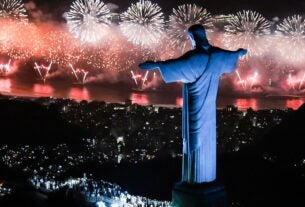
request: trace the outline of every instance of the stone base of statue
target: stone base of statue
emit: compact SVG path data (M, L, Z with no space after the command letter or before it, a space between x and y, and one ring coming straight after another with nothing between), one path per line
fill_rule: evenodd
M228 207L227 203L225 190L224 186L216 182L212 182L210 183L198 184L190 185L192 184L182 183L177 183L174 187L172 194L173 207Z

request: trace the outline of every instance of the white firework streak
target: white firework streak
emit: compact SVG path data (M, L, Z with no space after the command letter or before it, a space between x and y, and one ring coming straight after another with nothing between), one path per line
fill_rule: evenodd
M76 80L79 81L79 78L77 74L75 69L74 68L72 64L69 64L70 67L74 76L75 76Z
M143 79L142 87L144 87L145 83L146 83L149 72L150 71L146 71L145 75Z
M84 84L87 78L89 72L84 70L81 70L82 74L83 72L83 76L82 83Z
M34 64L35 64L34 69L37 70L38 73L42 81L45 82L48 76L51 69L53 62L52 64L52 60L48 66L42 65L44 64L38 65L36 61Z
M304 61L305 55L305 21L303 17L299 15L293 15L295 16L288 17L283 20L277 27L276 34L278 38L278 50L283 58L292 62L300 62Z
M8 63L4 64L0 64L0 75L4 75L9 72L11 71L11 59L9 59Z
M256 81L258 76L258 72L256 71L252 77L250 78L251 82L250 86L252 89L252 87Z
M136 77L133 71L131 70L132 79L133 79L136 85L138 85L136 78Z
M94 43L99 41L105 36L105 32L111 23L110 19L111 15L110 11L105 3L99 0L75 0L72 4L69 12L65 12L64 16L67 21L68 28L71 33L77 38L84 42L89 42Z
M11 18L15 20L19 20L27 22L28 21L27 16L26 10L23 3L22 4L22 0L1 0L0 3L0 18Z
M163 13L158 5L149 1L141 0L137 3L132 5L124 12L120 16L122 21L120 24L120 28L122 32L127 38L130 42L143 47L148 47L159 43L164 33L165 22Z
M299 91L301 89L305 80L305 72L300 82L299 87Z
M233 14L227 21L228 25L224 26L225 34L223 40L224 46L231 50L242 48L247 49L248 51L247 55L243 56L243 58L247 58L250 56L259 56L263 54L267 50L269 41L265 41L261 45L262 38L265 37L271 33L270 29L271 25L269 21L264 18L260 13L254 11L246 10L248 11L244 11ZM264 40L268 40L267 38Z
M184 52L186 48L188 43L189 43L188 38L188 34L187 34L189 27L195 24L200 24L206 28L207 29L211 29L213 26L213 20L211 14L204 8L200 6L198 6L194 4L183 4L185 5L181 5L176 9L174 8L172 13L169 18L169 30L168 30L171 41L172 46L176 48L180 48Z
M239 81L241 84L244 90L246 87L245 82L246 81L242 79L240 75L238 70L235 70L235 72L239 80Z
M71 64L69 64L70 67L72 71L72 73L75 77L77 81L81 82L83 84L84 84L87 78L89 72L82 69L74 69L73 65ZM80 80L81 77L81 81Z

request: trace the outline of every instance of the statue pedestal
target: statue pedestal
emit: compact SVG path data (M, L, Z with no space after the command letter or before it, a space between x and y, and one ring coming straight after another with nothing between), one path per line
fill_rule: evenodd
M173 207L227 207L226 196L224 186L215 182L210 182L212 183L197 184L193 184L193 185L185 183L177 183L174 187L172 194Z

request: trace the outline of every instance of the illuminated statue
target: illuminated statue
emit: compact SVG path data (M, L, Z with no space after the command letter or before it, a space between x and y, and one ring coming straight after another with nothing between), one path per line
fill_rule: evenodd
M139 67L146 70L159 69L163 78L166 83L175 82L179 81L183 83L183 109L182 126L183 148L183 159L182 182L192 184L200 184L214 181L216 178L216 100L220 76L224 73L231 73L236 67L239 57L246 54L246 50L242 49L235 51L229 51L214 47L210 45L207 39L205 31L203 27L199 25L190 26L188 33L194 49L188 52L178 59L154 62L150 61L140 64Z

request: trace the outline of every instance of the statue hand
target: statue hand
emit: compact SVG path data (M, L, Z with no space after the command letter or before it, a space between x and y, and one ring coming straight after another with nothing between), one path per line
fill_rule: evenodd
M236 51L239 53L239 56L242 56L247 54L247 50L241 48Z
M152 61L149 61L139 64L139 67L142 69L147 70L151 70L159 68L158 63Z

